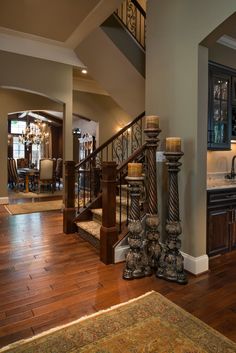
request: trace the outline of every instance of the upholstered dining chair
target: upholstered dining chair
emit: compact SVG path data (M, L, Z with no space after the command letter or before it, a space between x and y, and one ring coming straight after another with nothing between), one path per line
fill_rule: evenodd
M17 168L27 168L29 167L29 163L27 159L25 158L21 158L17 159Z
M22 184L24 188L24 186L25 180L23 176L19 175L18 175L16 166L16 162L15 159L11 158L8 158L8 181L12 188L16 189L17 192Z
M54 185L55 181L54 174L54 161L51 159L41 159L39 162L39 174L38 178L36 182L38 185L38 193L40 193L41 187L42 185L46 186L44 185L50 186L52 192L54 192Z
M60 191L60 185L62 180L63 170L63 160L62 158L58 158L56 162L56 168L55 173L56 183L58 183L58 188Z

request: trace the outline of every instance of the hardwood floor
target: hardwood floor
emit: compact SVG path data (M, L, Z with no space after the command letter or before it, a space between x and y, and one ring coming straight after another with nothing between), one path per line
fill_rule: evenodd
M106 266L99 261L98 252L74 234L67 235L62 233L62 214L56 211L24 215L10 216L0 205L0 347L20 339L32 336L50 328L66 323L77 318L128 300L151 290L156 290L228 337L236 342L236 251L232 253L211 260L210 265L211 271L198 277L189 276L189 284L182 286L158 279L154 276L132 281L126 281L122 279L123 263L119 264Z

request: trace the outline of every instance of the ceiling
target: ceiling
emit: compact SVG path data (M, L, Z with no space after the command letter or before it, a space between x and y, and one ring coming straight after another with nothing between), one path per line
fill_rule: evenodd
M97 27L112 13L118 8L122 0L0 0L0 50L2 50L60 62L79 67L84 67L84 65L75 54L74 50L78 45L91 31Z
M63 42L67 40L72 33L94 7L98 4L99 0L49 0L0 0L0 26L9 29L39 36Z

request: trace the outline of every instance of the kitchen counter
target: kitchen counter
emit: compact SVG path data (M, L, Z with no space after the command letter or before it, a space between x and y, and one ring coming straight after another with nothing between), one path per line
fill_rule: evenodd
M222 189L236 188L236 179L232 179L215 178L217 179L211 178L213 179L207 179L207 190L211 190Z

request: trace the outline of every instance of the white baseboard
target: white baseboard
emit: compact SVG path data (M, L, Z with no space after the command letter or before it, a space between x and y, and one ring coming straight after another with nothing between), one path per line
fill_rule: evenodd
M126 260L125 259L125 258L128 251L130 247L128 246L130 245L122 245L124 246L120 246L115 249L114 262L115 263L121 262Z
M184 269L191 273L195 275L198 275L209 270L209 259L207 255L206 254L198 257L194 257L188 254L181 252L184 258Z
M8 204L9 202L9 198L7 197L0 197L0 204Z
M194 257L188 254L181 252L184 258L184 269L191 273L195 275L198 275L209 270L209 259L207 255L203 255L198 257ZM116 263L120 262L125 261L125 257L129 249L129 245L125 245L119 247L115 249L115 255L114 262Z

